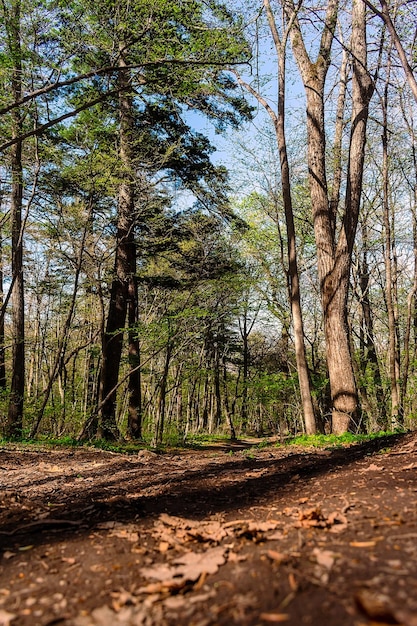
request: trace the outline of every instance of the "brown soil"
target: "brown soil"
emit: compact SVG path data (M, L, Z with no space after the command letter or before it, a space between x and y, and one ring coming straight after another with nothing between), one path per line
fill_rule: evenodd
M1 491L0 496L0 626L30 626L60 624L68 626L257 625L279 623L333 626L383 624L417 625L417 437L415 433L339 449L325 450L239 445L158 455L146 452L131 456L87 449L63 450L26 450L8 447L0 450Z

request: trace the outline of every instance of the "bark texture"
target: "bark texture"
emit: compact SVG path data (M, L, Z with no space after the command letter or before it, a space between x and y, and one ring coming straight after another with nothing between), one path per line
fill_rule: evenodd
M120 46L120 70L118 78L119 84L119 151L121 170L118 200L118 215L114 274L111 289L110 300L105 331L102 340L102 365L100 381L100 411L97 437L110 440L118 438L119 434L116 418L117 389L129 298L133 296L131 287L136 268L136 248L134 236L135 217L134 212L134 193L135 181L133 173L132 140L134 127L132 98L128 91L130 78L123 52L124 46Z
M25 382L25 363L24 298L23 257L22 213L23 195L23 180L22 143L19 139L11 148L11 167L12 183L10 207L12 238L12 332L13 339L12 352L12 377L6 429L8 436L21 436L23 428L23 409ZM11 5L9 18L7 26L9 31L9 43L13 66L11 82L13 99L18 102L22 95L22 57L20 27L20 0L16 0ZM16 108L12 112L12 136L17 139L22 133L23 124L20 109Z
M308 163L310 192L314 226L326 345L326 354L330 383L332 406L332 431L336 433L346 432L353 424L359 409L358 397L352 362L347 315L348 311L348 294L353 245L357 228L361 194L368 108L372 90L372 82L366 69L365 9L362 0L353 0L351 50L353 75L352 80L352 110L348 170L344 210L339 233L337 233L336 217L337 193L329 194L326 169L326 143L324 97L326 79L331 59L331 48L337 19L339 4L337 0L329 0L317 58L313 63L306 49L294 2L287 2L285 6L288 19L294 22L290 34L293 50L305 88L307 104ZM336 185L341 186L336 176Z

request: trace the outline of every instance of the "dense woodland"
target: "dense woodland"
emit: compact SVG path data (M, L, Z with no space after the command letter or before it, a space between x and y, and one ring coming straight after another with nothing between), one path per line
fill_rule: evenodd
M0 426L4 437L76 437L80 439L180 441L197 433L224 433L231 436L383 430L414 427L417 411L417 165L416 4L399 0L306 1L271 0L224 3L195 0L82 0L3 0L0 6L0 294ZM214 153L219 136L223 147L223 165Z

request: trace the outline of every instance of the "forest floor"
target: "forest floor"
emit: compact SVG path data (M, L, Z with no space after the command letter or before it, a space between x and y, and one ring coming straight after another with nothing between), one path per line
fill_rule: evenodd
M133 456L88 449L39 449L8 446L0 448L0 626L43 626L57 624L68 626L156 626L265 625L277 623L326 626L399 624L417 626L417 432L334 449L321 449L281 446L259 447L250 442L155 454L144 450Z

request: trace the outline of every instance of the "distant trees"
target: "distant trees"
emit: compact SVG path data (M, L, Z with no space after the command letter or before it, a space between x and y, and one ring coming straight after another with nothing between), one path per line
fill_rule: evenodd
M0 129L1 268L0 359L1 428L7 436L47 434L85 437L147 439L158 445L167 437L183 438L194 432L223 430L233 438L243 433L361 429L408 425L415 414L416 357L416 188L414 68L406 17L414 7L356 0L343 6L336 0L317 3L267 0L245 17L219 3L208 5L197 0L113 2L34 3L11 0L0 5ZM229 180L225 168L212 164L213 147L201 128L207 124L219 131L247 123L253 111L249 99L273 122L274 161L266 161L267 142L245 130L246 148L243 178ZM278 57L271 84L261 65L266 45L272 45ZM289 110L292 89L300 91L306 111ZM260 57L252 60L250 36ZM288 72L300 79L289 85ZM264 171L252 165L258 156Z
M126 319L129 323L129 346L132 369L130 376L129 432L134 438L141 435L139 346L135 329L138 317L136 264L137 260L136 239L143 209L148 202L149 189L159 186L158 179L175 172L178 187L188 187L202 203L218 207L225 206L225 194L216 184L225 177L209 163L210 143L193 133L181 118L186 109L197 109L220 125L235 124L250 113L243 99L233 94L234 82L221 73L225 62L236 62L245 58L246 46L238 25L224 7L213 5L210 11L197 2L147 4L139 1L128 7L115 3L72 3L67 7L50 5L47 24L52 30L41 32L45 50L39 57L39 72L45 73L51 64L51 78L40 86L41 78L37 74L30 88L22 86L22 60L20 26L29 16L21 15L18 1L3 6L8 47L3 51L12 69L10 88L4 100L3 114L11 116L10 131L4 123L6 140L1 147L10 149L12 186L10 202L12 224L14 352L8 428L9 434L22 432L23 417L24 374L23 231L21 224L23 189L22 145L25 139L48 132L55 142L68 132L68 120L87 111L103 112L108 126L97 121L96 139L107 134L107 148L113 153L111 179L105 193L116 210L116 236L114 244L114 271L108 307L104 304L100 391L98 399L99 433L104 439L117 437L115 404ZM36 433L66 350L66 327L38 416L31 433ZM36 118L33 131L22 126L23 106L36 106L39 100L45 107ZM90 216L87 221L92 230L95 224L96 198L91 195L85 208ZM67 320L71 325L79 281L74 282L73 304ZM63 114L49 113L57 108L67 107ZM91 125L92 117L87 115L83 118ZM80 263L84 254L83 245L80 250ZM84 229L83 243L89 233ZM69 202L74 204L75 198L69 196ZM34 65L28 69L36 74Z

